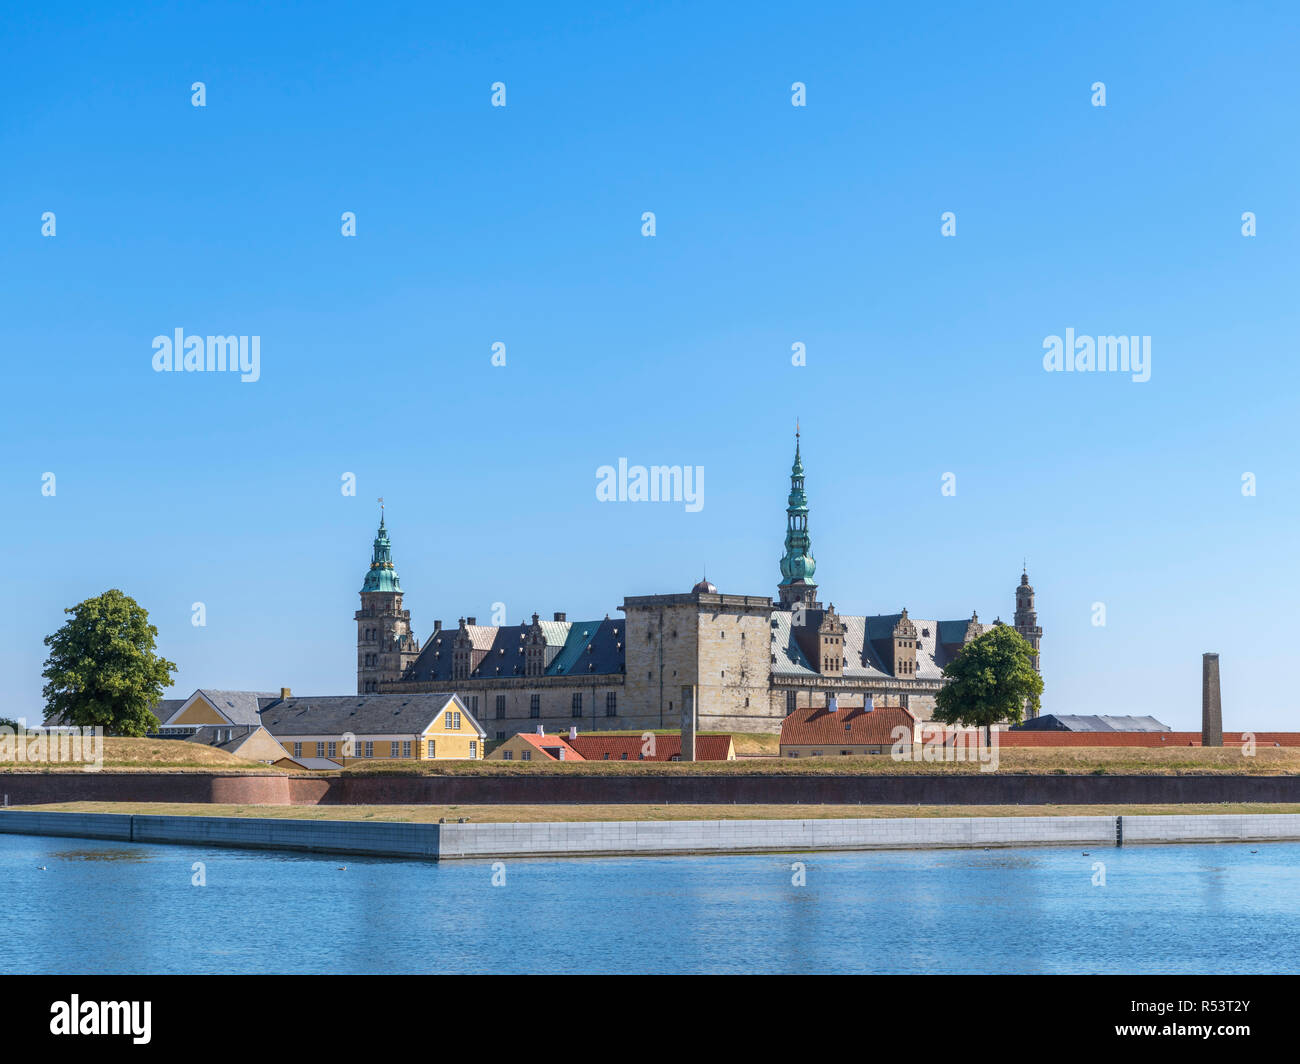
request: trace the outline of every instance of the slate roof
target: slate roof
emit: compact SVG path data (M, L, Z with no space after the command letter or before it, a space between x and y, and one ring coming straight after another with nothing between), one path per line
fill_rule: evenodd
M1026 721L1014 730L1043 731L1057 730L1075 732L1169 732L1170 727L1150 716L1074 715L1048 714Z
M259 713L261 707L269 702L278 699L277 695L267 692L234 691L207 689L198 689L197 693L201 694L234 724L245 725L256 725L261 723ZM164 724L167 718L159 718Z
M152 711L160 723L164 722L183 705L186 699L161 699L152 707ZM68 727L51 718L47 718L41 724L41 728L55 728Z
M600 621L538 621L547 643L545 675L574 675L617 674L623 671L625 659L624 620L607 618ZM531 623L505 626L466 625L465 630L475 651L484 651L483 658L469 675L475 679L526 676L526 640ZM442 629L428 638L408 680L453 683L453 651L459 629Z
M845 628L843 674L845 678L862 680L883 679L892 676L888 668L894 629L901 617L901 613L885 615L838 615ZM917 629L917 669L914 678L935 680L942 679L942 670L960 651L969 620L938 621L909 617ZM777 676L818 676L798 644L790 611L777 610L772 613L772 671Z
M193 742L216 747L232 753L245 743L247 739L260 729L260 725L206 725L196 729L194 733L184 737L184 741ZM230 739L221 738L228 732L232 733Z
M807 707L796 710L783 720L780 736L780 746L824 745L828 750L838 745L892 745L895 741L894 729L904 727L910 740L917 719L907 710L901 707L881 706L868 713L860 707L842 708L832 714L824 707Z
M461 701L452 693L404 693L400 694L365 694L361 695L277 698L262 711L261 722L277 739L299 735L333 735L348 732L358 735L422 734L453 698L468 725L483 737L485 732Z

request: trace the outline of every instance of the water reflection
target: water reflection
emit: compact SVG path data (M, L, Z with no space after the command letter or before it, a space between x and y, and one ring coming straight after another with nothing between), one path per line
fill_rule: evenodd
M55 851L49 854L51 859L70 861L111 861L146 862L154 859L155 852L141 848L133 849L96 849Z
M0 972L899 972L1300 972L1300 843L1060 848L508 861L443 863L119 843L71 844L66 840L0 835L0 894L39 902L0 939ZM68 912L95 914L69 930ZM1106 865L1105 886L1094 883L1093 864ZM205 886L195 885L194 866L202 863Z

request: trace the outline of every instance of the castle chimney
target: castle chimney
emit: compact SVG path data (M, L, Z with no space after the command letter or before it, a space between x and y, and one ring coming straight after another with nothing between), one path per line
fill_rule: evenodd
M441 631L443 622L440 620L435 620L434 625L434 631L437 632Z
M476 617L472 616L466 617L466 624L471 626L476 625Z
M1202 747L1223 747L1221 694L1220 685L1219 654L1208 652L1203 654L1202 701Z
M280 690L280 697L282 700L287 699L291 697L291 689L287 687L282 687Z
M566 613L557 611L558 612L554 612L553 617L554 621L559 622L566 622Z

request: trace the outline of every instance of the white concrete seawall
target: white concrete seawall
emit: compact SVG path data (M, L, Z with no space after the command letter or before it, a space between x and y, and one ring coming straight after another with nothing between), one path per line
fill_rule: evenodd
M1300 840L1300 814L901 818L849 819L419 824L268 818L129 815L0 810L0 833L105 839L144 843L164 843L434 859L622 855L708 854L922 848L1011 847L1042 845L1107 845L1148 843Z

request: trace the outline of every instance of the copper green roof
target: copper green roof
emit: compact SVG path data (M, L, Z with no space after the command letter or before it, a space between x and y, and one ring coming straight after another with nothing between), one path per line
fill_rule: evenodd
M400 582L392 561L391 552L391 545L382 514L381 521L373 546L371 563L363 584L362 592L401 592Z
M811 551L811 543L808 528L808 507L804 484L804 468L801 458L797 432L796 437L796 452L791 471L791 488L788 499L787 516L787 533L785 539L785 553L780 562L783 581L788 584L801 580L811 585L816 568L816 563Z

